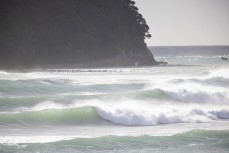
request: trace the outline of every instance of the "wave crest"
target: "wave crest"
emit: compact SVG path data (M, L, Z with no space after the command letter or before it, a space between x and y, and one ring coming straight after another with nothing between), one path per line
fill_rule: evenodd
M177 106L177 108L173 107L161 106L158 107L161 109L155 108L147 108L139 110L140 109L136 110L128 108L129 107L123 108L114 108L111 110L106 110L98 108L97 107L97 112L99 116L116 124L127 125L135 125L148 126L153 125L168 124L179 123L210 122L213 120L222 119L229 119L229 109L222 109L224 108L216 109L205 109L196 107L192 107L184 110L183 106Z

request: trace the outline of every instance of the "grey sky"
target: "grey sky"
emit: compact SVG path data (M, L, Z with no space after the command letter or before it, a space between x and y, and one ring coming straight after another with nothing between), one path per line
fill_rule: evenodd
M142 13L148 24L150 28L150 32L152 35L152 39L146 41L149 46L174 45L229 45L229 0L135 0L136 4L139 9L140 13Z

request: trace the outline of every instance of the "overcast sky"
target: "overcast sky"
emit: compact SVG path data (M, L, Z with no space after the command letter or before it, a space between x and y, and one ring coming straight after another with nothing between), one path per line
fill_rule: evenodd
M157 46L168 45L166 46L175 45L229 45L229 0L135 0L136 5L139 9L139 12L143 15L147 22L150 28L150 33L152 34L152 38L150 40L146 40L148 46Z

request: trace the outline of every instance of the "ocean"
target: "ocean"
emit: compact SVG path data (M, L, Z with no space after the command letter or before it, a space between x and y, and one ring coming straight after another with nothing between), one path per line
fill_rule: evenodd
M166 66L160 66L128 68L74 69L55 69L43 71L39 70L35 70L31 72L14 72L0 71L0 153L7 153L86 153L90 152L97 153L111 153L188 153L229 153L229 61L221 61L221 56L215 56L156 56L157 61L166 61L170 64Z

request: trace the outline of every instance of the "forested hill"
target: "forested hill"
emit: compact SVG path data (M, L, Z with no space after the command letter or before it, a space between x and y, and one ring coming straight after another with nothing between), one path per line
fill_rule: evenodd
M149 28L141 14L138 13L138 9L135 5L135 2L131 0L0 0L0 69L11 68L32 68L41 67L45 68L52 67L60 68L77 67L93 67L116 66L150 65L156 64L155 60L145 44L144 39L151 36L148 32Z

